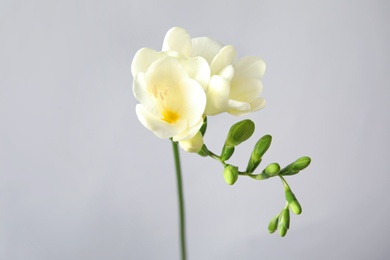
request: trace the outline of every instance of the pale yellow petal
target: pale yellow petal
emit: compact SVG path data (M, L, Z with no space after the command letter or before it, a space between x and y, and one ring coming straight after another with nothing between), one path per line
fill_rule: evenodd
M235 77L240 78L254 78L260 80L262 79L266 68L266 66L265 62L261 59L257 57L250 56L246 56L246 57L241 58L238 62L234 64L235 72Z
M166 33L163 44L162 51L173 51L177 52L182 55L186 56L190 56L192 48L192 45L190 37L188 33L185 29L178 27L173 27Z
M199 152L203 145L203 138L201 133L200 132L196 132L198 133L193 137L192 138L180 141L179 142L180 147L187 152L195 153Z
M145 73L150 65L159 57L159 53L156 51L152 49L147 48L143 48L138 51L135 55L132 62L131 69L131 70L133 77L135 77L137 73L141 72Z
M202 85L203 89L206 89L209 81L210 79L210 70L209 66L207 62L204 58L200 57L196 57L187 60L183 62L183 65L189 76L198 82Z
M211 71L211 75L215 75L219 73L226 67L234 63L234 62L236 58L236 52L233 46L230 45L224 46L214 58L210 65Z
M208 37L198 37L192 39L192 52L191 56L193 57L200 56L206 59L206 60L210 65L214 58L222 48L223 46L221 43Z
M179 133L181 129L178 128L160 119L160 118L153 114L148 111L142 104L138 104L136 107L136 112L137 116L140 121L147 129L151 130L154 134L160 138L165 139L170 138L175 135Z
M174 93L166 97L166 102L172 110L180 114L180 118L187 121L188 127L191 127L198 122L199 118L203 115L206 104L206 95L202 87L199 83L194 80L190 78L183 78L178 85Z
M188 139L193 137L199 130L203 124L203 118L199 118L199 119L194 125L190 126L187 125L185 131L184 131L177 135L173 136L173 140L175 141L179 141Z
M168 89L175 91L175 88L179 85L176 83L180 82L183 77L188 77L188 74L180 63L175 59L171 57L165 57L160 59L159 59L152 64L147 71L146 76L148 88L153 88L158 89L165 92L167 88Z
M213 76L210 81L206 93L207 98L207 102L205 112L206 115L215 115L226 111L229 98L229 82L227 81L223 78L219 76Z
M261 81L257 79L251 78L243 78L237 79L234 77L231 82L230 99L231 99L244 102L252 102L252 101L260 96L263 88Z
M228 65L230 66L227 66L223 69L222 70L218 75L222 77L229 82L231 81L233 77L235 72L234 69L233 65Z

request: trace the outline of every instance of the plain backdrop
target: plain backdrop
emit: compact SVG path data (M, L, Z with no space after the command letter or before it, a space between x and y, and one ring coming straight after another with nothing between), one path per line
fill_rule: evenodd
M390 5L388 1L265 1L244 0L236 1L131 0L91 1L85 0L53 1L1 0L0 5L0 260L65 260L179 259L178 213L175 175L170 141L157 138L139 123L135 113L136 101L132 94L131 60L138 49L148 47L160 50L165 33L173 26L183 26L193 37L208 36L236 47L239 56L252 55L261 57L267 64L263 93L268 105L262 110L247 116L256 123L256 131L252 139L238 148L231 162L244 168L254 143L264 134L271 134L274 141L264 159L265 164L276 162L285 165L304 155L312 156L312 163L308 169L287 180L304 208L301 216L291 215L291 227L285 239L267 232L267 226L270 219L285 206L282 183L276 178L260 182L242 176L234 186L225 185L222 175L222 166L214 160L181 151L187 219L188 256L190 260L239 259L389 259L390 205L388 197L390 130ZM209 126L205 141L212 151L219 153L230 125L242 119L225 114L209 118Z

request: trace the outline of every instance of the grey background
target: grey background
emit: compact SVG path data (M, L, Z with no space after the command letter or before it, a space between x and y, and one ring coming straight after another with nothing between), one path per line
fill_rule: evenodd
M389 176L389 130L390 6L388 1L156 1L16 1L2 0L0 4L0 260L81 259L179 259L176 187L170 141L158 139L138 122L134 109L137 102L132 95L130 66L134 53L143 46L160 50L165 32L173 26L185 27L193 37L209 36L236 47L239 56L254 55L262 57L267 63L263 95L268 102L266 108L250 116L258 126L252 140L238 148L232 162L244 167L255 139L269 133L273 135L273 143L265 158L265 163L278 162L284 165L303 155L310 155L314 161L309 168L288 181L304 208L301 216L292 216L291 229L285 238L268 234L267 223L284 205L282 186L276 178L261 183L243 177L232 187L225 184L221 175L222 167L215 161L182 152L186 204L189 259L388 259L390 255L388 236L390 230L388 190ZM220 151L228 126L242 118L223 115L210 118L206 142L212 150Z

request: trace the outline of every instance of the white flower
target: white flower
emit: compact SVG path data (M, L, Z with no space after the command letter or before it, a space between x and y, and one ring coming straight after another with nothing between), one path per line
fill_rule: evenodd
M132 65L132 73L134 78L133 87L133 92L136 99L141 103L136 105L136 111L138 118L145 127L154 132L155 135L161 138L171 138L175 141L184 141L193 138L198 132L203 122L203 115L206 102L206 96L202 85L193 78L202 78L204 70L208 71L207 62L202 62L197 58L179 61L179 60L163 53L159 53L150 49L141 49L134 57Z
M230 45L224 46L220 43L208 37L202 37L191 39L187 32L183 28L175 27L168 31L164 39L163 50L167 52L171 51L187 57L202 57L209 63L211 76L209 83L205 89L207 97L207 104L205 110L205 115L215 115L223 112L227 112L234 115L243 115L253 111L259 110L265 106L265 100L261 98L262 86L261 80L265 71L265 64L260 58L249 56L241 58L238 62L235 62L236 58L236 52L233 46Z

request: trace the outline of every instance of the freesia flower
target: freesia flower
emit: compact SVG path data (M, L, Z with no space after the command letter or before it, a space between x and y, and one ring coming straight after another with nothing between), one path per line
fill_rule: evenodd
M159 53L149 49L141 49L136 55L132 64L132 73L134 78L133 87L133 92L136 99L141 103L136 105L136 111L138 118L145 127L154 132L155 135L161 138L171 138L175 141L183 141L191 139L197 134L203 122L203 114L206 103L206 96L202 85L193 78L202 78L202 63L206 66L205 70L208 71L207 63L197 62L200 59L189 59L181 62L177 59L167 55Z
M220 43L208 37L191 38L185 30L178 27L174 27L168 31L165 37L163 45L163 51L167 52L172 51L184 56L197 57L203 57L208 63L210 67L210 81L205 89L207 97L207 104L205 110L205 115L215 115L223 112L227 112L234 115L243 115L260 109L265 106L265 100L261 97L262 87L261 81L265 71L265 63L259 58L251 56L244 57L236 62L236 52L233 46L230 45L224 46Z

